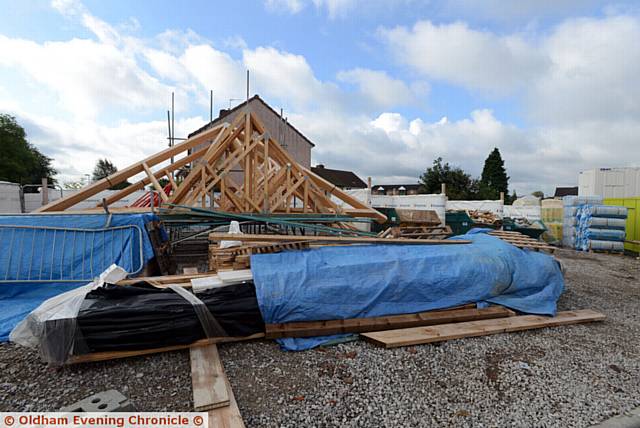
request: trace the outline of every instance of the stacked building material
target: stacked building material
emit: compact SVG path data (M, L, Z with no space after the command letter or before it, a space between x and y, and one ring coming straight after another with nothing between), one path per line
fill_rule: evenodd
M563 223L563 201L555 199L547 199L542 201L541 202L541 217L547 229L547 231L541 236L545 241L551 243L558 244L562 241L563 233L562 229Z
M626 207L602 205L602 197L592 196L588 197L578 196L568 196L563 199L564 205L563 236L563 246L585 251L605 251L620 252L624 251L624 246L627 211Z

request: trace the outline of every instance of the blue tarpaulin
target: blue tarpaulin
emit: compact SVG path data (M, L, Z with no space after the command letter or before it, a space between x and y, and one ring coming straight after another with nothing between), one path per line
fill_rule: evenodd
M555 315L557 300L565 287L559 263L552 257L543 253L520 249L499 239L475 229L467 234L452 239L472 240L471 244L449 245L385 245L324 247L312 250L255 255L251 257L251 265L259 306L266 323L277 323L370 317L419 312L473 303L484 305L491 303L502 305L524 313L550 315ZM325 338L283 339L279 342L285 349L294 350L308 349L323 342Z
M56 295L85 284L97 276L113 262L129 272L136 273L155 255L145 227L147 222L158 220L157 216L150 214L114 214L110 216L105 214L9 215L0 215L0 342L7 340L10 332L17 323L45 300Z

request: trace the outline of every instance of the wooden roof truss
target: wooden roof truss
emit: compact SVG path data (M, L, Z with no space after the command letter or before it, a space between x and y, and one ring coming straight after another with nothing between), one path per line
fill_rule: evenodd
M170 204L206 207L213 197L217 209L228 212L269 214L280 213L346 214L355 217L369 217L381 222L386 220L385 216L344 192L298 163L271 137L254 114L247 110L242 114L238 114L232 124L224 123L203 132L128 167L92 184L69 196L54 201L40 208L38 212L62 211L141 172L147 174L144 178L109 196L105 203L111 204L149 184L158 192L163 202ZM193 165L190 172L181 183L176 183L171 173L190 164ZM154 167L179 154L194 150L181 159L154 171ZM172 183L172 192L167 195L158 181L165 176ZM242 170L243 181L239 183L232 178L231 171ZM332 195L350 206L344 208L332 200Z

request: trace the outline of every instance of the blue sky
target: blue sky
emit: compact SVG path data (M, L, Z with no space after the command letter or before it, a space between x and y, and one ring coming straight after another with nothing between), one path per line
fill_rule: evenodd
M111 157L119 167L161 149L166 142L166 115L171 91L176 91L178 134L187 134L208 119L208 90L214 89L216 110L244 96L244 69L252 71L251 88L276 108L283 107L290 120L316 143L312 158L330 167L351 169L378 182L412 182L438 155L478 176L485 157L494 146L501 148L511 179L511 187L521 193L576 183L578 171L592 167L638 165L640 155L637 140L640 124L640 90L636 80L640 66L640 17L636 3L574 0L508 2L464 0L437 1L285 0L223 2L111 1L54 0L50 1L0 1L0 111L13 114L24 124L32 141L55 160L62 181L75 181L90 171L98 157Z

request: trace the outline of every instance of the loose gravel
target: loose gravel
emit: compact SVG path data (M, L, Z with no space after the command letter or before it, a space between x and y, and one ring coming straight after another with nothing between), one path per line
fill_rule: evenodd
M282 352L274 342L263 341L220 345L220 354L247 427L354 427L495 426L586 427L640 406L640 261L633 258L559 250L555 253L565 269L566 289L559 302L559 310L590 308L601 311L608 316L606 322L456 340L437 344L383 350L363 340L299 353ZM0 411L53 411L99 391L117 389L129 397L139 410L154 411L168 410L187 411L192 409L189 358L186 351L67 367L53 371L40 362L35 352L10 344L0 345Z

